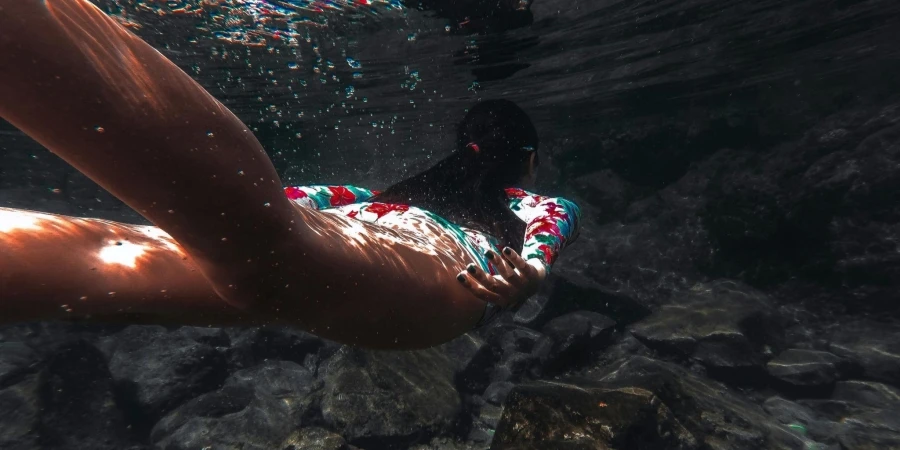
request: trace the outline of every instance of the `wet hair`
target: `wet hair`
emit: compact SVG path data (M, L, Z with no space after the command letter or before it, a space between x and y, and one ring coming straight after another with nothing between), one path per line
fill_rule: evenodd
M527 114L510 100L490 100L476 104L466 115L457 130L456 151L427 170L391 186L369 201L406 204L423 208L459 225L477 230L499 239L502 245L507 245L519 251L523 245L525 225L509 208L505 189L516 186L527 175L529 158L533 153L537 164L538 137L536 130Z

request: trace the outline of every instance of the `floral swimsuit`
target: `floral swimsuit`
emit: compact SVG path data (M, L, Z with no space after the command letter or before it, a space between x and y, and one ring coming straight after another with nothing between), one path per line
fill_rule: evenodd
M392 228L417 232L423 222L435 224L455 236L463 245L472 260L488 273L495 274L496 270L484 255L489 249L500 255L499 243L497 239L481 232L457 225L431 212L410 205L367 202L379 192L353 186L311 185L285 188L286 196L296 204L330 213L340 214L363 221L387 226ZM575 204L565 199L540 196L517 188L508 188L506 192L511 210L527 224L523 249L519 252L525 260L537 259L544 265L549 275L551 266L563 248L577 237L580 219L580 210ZM485 314L477 326L482 326L496 316L500 309L488 302Z

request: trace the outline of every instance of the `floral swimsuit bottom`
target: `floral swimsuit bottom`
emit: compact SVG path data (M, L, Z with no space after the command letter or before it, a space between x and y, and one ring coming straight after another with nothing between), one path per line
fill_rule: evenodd
M381 225L396 229L417 232L424 222L436 225L453 235L461 242L474 263L478 264L486 272L495 274L496 270L484 255L489 249L500 255L499 243L495 237L453 223L431 212L410 205L367 202L379 192L353 186L311 185L285 188L286 196L298 205ZM545 266L547 273L563 248L577 237L580 219L580 210L575 204L562 198L540 196L517 188L506 189L510 209L527 224L523 248L519 254L526 260L537 259ZM476 326L483 326L496 316L500 308L488 302L485 314Z

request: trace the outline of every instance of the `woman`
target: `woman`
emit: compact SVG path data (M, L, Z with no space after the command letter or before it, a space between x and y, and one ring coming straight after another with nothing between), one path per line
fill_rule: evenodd
M536 136L529 122L507 119L522 112L504 101L474 108L460 130L461 149L432 169L351 207L348 188L288 188L285 192L265 152L243 123L171 62L85 0L0 0L0 116L25 132L156 224L158 228L5 209L0 210L0 316L9 321L69 318L100 320L155 321L189 324L290 324L341 342L376 348L422 348L442 343L471 329L491 315L488 305L507 307L533 294L565 240L544 249L538 239L524 242L528 261L508 246L499 254L491 235L511 246L525 236L525 223L503 208L504 190L536 166ZM512 201L528 207L521 215L544 237L559 220L559 208L538 207L545 199L512 190ZM565 204L572 230L577 226L575 205ZM461 187L455 191L440 188L439 175ZM469 227L458 228L437 215ZM327 198L329 209L314 200Z

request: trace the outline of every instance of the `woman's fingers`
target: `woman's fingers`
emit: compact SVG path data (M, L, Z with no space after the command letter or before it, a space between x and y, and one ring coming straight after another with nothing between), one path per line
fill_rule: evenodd
M504 256L519 272L526 280L536 280L539 274L535 268L522 258L519 254L509 247L505 247L503 251Z
M513 267L509 265L501 258L491 250L485 251L485 255L490 263L494 265L499 275L506 279L508 279L515 275L515 271Z
M522 277L520 273L518 273L513 265L507 260L498 256L491 251L487 251L486 254L491 262L492 262L498 273L506 282L517 289L521 289L527 286L528 281Z
M507 246L503 251L503 257L489 250L484 254L497 271L497 275L493 276L487 273L476 264L469 264L466 269L458 275L457 279L473 293L478 299L505 307L509 307L533 294L543 277L537 268L526 261L516 252Z
M487 289L472 276L465 271L457 275L457 280L471 291L475 296L483 301L496 304L501 306L505 306L505 303L500 295Z
M516 288L500 277L493 276L487 273L475 264L470 264L467 268L467 273L478 281L485 288L503 297L508 297L513 296L516 292Z

